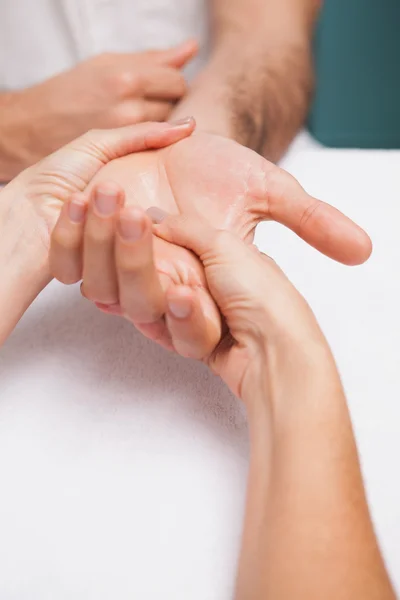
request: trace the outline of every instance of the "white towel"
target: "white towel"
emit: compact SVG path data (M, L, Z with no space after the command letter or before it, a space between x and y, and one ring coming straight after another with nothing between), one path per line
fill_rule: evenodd
M139 336L127 322L101 314L79 295L79 290L54 283L35 301L0 354L0 598L7 600L132 600L227 600L231 598L241 530L248 455L247 429L243 408L203 366L173 356ZM400 315L400 289L398 225L400 218L400 153L321 150L305 141L290 154L284 163L311 192L335 204L367 228L375 241L375 254L367 265L356 269L340 266L323 257L277 225L263 224L256 235L259 245L279 262L311 303L333 347L342 372L354 420L375 521L391 572L400 587L400 477L396 462L400 453Z

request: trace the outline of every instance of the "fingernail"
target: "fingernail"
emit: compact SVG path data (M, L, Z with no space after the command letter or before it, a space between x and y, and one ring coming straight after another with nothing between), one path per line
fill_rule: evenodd
M128 241L138 241L142 237L144 230L144 224L143 220L142 215L139 211L134 211L132 210L129 216L121 216L121 217L118 223L118 229L120 234L122 238Z
M117 205L118 197L116 193L112 191L102 190L97 190L95 197L94 203L97 210L101 215L106 216L110 216L116 211Z
M71 221L75 223L81 223L84 221L85 215L86 206L83 202L71 201L68 207L68 214Z
M168 213L158 207L151 207L146 210L146 212L154 224L160 224L168 215Z
M175 318L182 319L188 318L190 315L192 310L192 306L190 300L182 297L183 298L176 298L173 300L168 301L168 307L169 311Z
M192 116L187 116L189 117L182 118L177 120L169 121L169 124L174 127L184 126L187 125L191 124L194 119Z
M122 312L121 307L119 303L111 304L105 304L97 302L95 302L96 307L100 309L102 311L107 313L108 314L118 315L122 315Z

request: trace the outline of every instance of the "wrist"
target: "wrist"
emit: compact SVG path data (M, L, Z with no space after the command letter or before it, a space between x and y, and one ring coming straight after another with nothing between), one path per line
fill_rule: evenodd
M329 396L329 392L332 388L341 389L341 383L331 351L320 329L301 336L297 332L294 336L291 331L284 331L276 332L260 341L256 352L251 375L243 388L243 399L248 411L248 416L251 430L253 422L258 423L261 414L268 412L272 428L277 430L304 414L313 398L325 399Z
M21 199L18 182L13 182L0 191L0 269L2 276L2 284L0 288L0 344L4 341L29 306L51 279L48 266L48 250L41 238L41 233L31 226L32 221L29 214L30 206L25 206Z

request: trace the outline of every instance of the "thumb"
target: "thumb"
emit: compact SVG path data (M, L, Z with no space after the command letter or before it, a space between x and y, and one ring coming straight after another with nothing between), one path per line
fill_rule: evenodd
M311 196L304 190L294 177L283 170L275 167L276 171L272 178L270 173L267 179L269 183L267 192L268 198L267 215L263 216L274 220L289 228L310 245L329 257L347 265L356 265L365 262L369 257L372 251L372 243L366 232L338 210L330 205Z
M202 260L202 257L214 249L217 238L221 231L214 229L200 216L195 217L190 217L181 214L177 215L170 215L158 207L150 207L146 212L152 220L154 225L154 233L164 240L192 251Z
M174 47L165 50L157 51L155 55L156 62L164 66L168 66L178 68L184 67L189 61L195 57L198 52L198 44L196 40L190 39Z
M174 123L143 123L112 130L93 130L88 132L57 151L42 161L34 168L45 173L52 181L54 193L61 199L66 199L72 192L83 191L94 176L103 166L112 160L136 152L161 148L174 143L190 135L195 127L195 120L190 117Z

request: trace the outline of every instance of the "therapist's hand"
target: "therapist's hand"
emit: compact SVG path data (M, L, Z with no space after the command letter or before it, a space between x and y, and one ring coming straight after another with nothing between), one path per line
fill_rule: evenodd
M175 142L191 134L195 125L191 118L182 123L175 124L161 123L145 123L115 130L103 131L91 131L22 173L0 191L0 271L2 275L2 284L0 288L0 346L29 305L50 279L49 260L50 236L65 200L72 194L84 189L96 173L110 160L133 152L162 147Z
M0 94L0 181L7 181L26 168L90 129L97 128L113 128L146 121L163 121L167 119L176 102L182 98L186 91L186 84L181 69L197 52L197 43L190 41L171 49L127 54L104 54L88 59L73 68L31 88Z
M99 171L111 161L129 154L162 148L181 140L191 134L195 127L194 119L188 118L174 123L146 123L110 130L92 130L57 151L22 173L4 189L4 194L14 198L13 205L14 212L22 219L26 217L30 220L30 228L41 233L42 241L48 251L50 244L50 236L64 203L72 194L83 191Z

